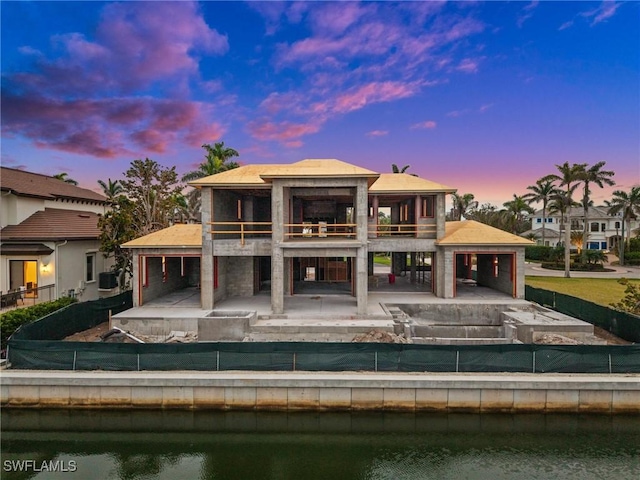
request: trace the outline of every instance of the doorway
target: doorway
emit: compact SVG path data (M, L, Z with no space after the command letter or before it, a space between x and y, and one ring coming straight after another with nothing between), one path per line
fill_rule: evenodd
M21 287L25 287L27 291L24 297L33 298L37 297L37 260L10 260L10 275L9 284L10 290L17 290Z

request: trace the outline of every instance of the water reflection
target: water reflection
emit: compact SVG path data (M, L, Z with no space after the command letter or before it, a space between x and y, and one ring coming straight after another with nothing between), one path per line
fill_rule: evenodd
M375 413L296 413L137 411L76 411L6 410L2 411L2 478L163 479L453 479L615 479L640 479L640 417L533 415L426 415ZM67 465L73 460L78 465L75 472L26 472L7 471L6 462L16 460L52 461Z

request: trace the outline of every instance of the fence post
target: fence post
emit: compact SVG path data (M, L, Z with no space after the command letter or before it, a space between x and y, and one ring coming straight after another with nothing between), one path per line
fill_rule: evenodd
M137 357L137 370L140 371L140 355L138 352Z
M609 372L610 375L612 372L612 362L611 355L609 352L608 356Z
M535 373L536 371L536 353L535 349L532 353L532 373Z
M293 365L293 370L291 371L296 371L296 352L293 352L293 362L292 367Z
M220 350L216 351L216 371L219 371L220 369Z
M77 352L78 351L74 350L73 364L72 369L74 371L76 370L76 366Z
M456 373L460 372L459 371L459 350L456 350Z
M375 356L374 371L377 372L378 370L378 353L379 352L375 351Z

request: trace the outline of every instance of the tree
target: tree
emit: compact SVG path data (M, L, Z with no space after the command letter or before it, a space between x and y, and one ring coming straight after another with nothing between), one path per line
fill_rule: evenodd
M174 167L168 169L161 166L154 161L147 158L143 160L134 160L125 174L126 179L121 182L126 195L136 205L133 219L134 229L138 236L142 236L170 225L173 215L176 199L175 195L181 193L182 185L178 183L177 174Z
M232 169L237 168L241 165L235 162L230 162L227 160L240 155L235 149L224 146L224 142L217 142L213 147L209 144L201 145L206 151L205 161L199 165L197 170L186 173L182 178L182 182L187 182L226 171Z
M542 229L542 245L546 245L546 216L549 203L558 192L558 188L554 185L552 180L538 179L535 185L529 186L526 188L532 192L523 195L523 199L526 199L529 204L542 202L542 222L543 220Z
M100 250L106 258L113 257L114 261L113 270L119 274L119 283L121 290L127 289L127 280L132 276L131 254L130 250L121 248L121 245L137 237L137 233L134 227L135 207L133 202L123 195L118 195L111 203L111 208L103 215L99 217L98 226L100 230Z
M571 245L576 247L579 253L581 252L583 248L584 233L583 231L573 230L575 231L571 231L570 235L571 239Z
M98 180L97 183L102 187L103 193L111 203L120 195L124 193L123 187L118 180L113 181L109 178L107 183L101 180Z
M548 175L541 180L545 181L549 180L554 181L558 181L560 186L564 187L565 198L564 200L567 205L566 211L567 223L565 226L565 238L564 242L565 252L565 278L570 278L570 245L571 213L570 206L573 202L572 196L574 192L581 180L587 164L574 164L570 165L566 161L563 165L555 165L561 175L555 174Z
M582 263L587 263L587 247L589 220L588 216L589 208L591 202L590 197L591 192L589 187L592 183L602 188L606 185L611 186L615 185L615 182L610 178L614 176L615 172L602 169L606 163L605 161L601 161L588 168L585 168L582 173L581 178L583 185L583 194L582 203L584 211L584 231L582 249Z
M460 221L467 211L472 210L478 207L478 202L474 200L475 196L471 193L466 193L462 195L456 194L458 193L453 193L451 197L453 202L452 213L452 220Z
M485 203L474 209L467 212L464 216L469 220L474 220L509 232L511 226L508 222L507 217L504 210L500 210L495 206L489 203Z
M512 233L517 234L520 226L523 222L525 213L533 213L534 209L530 207L524 197L513 194L513 199L503 204L506 209L506 220L511 226Z
M634 186L629 193L622 190L617 190L613 192L613 196L611 200L604 203L608 206L608 214L613 215L622 214L622 228L621 235L623 240L619 246L619 255L620 265L624 265L624 255L626 244L628 239L625 239L625 222L627 226L628 237L630 238L631 224L631 220L640 215L640 186Z
M628 312L633 314L640 315L640 288L636 285L630 282L626 278L618 279L618 283L626 286L625 291L625 296L620 302L611 304L612 308L622 311Z
M68 173L64 172L55 175L52 177L72 185L78 185L77 181L69 177L68 178Z

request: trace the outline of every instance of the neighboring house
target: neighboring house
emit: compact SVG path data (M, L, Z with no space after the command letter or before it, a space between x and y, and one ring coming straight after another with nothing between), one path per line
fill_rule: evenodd
M3 293L23 289L34 301L54 299L66 295L74 295L83 300L90 300L99 298L98 285L98 274L109 269L104 258L99 252L99 238L98 219L106 207L106 198L97 193L48 176L2 167L0 181L1 190L0 225L1 254L0 259L0 289Z
M328 293L356 296L358 315L366 314L369 283L373 275L373 255L377 252L393 252L392 273L419 277L418 271L429 270L429 284L426 291L444 298L455 297L460 280L471 278L472 263L477 265L477 282L517 298L524 298L524 249L530 241L486 225L471 221L445 223L445 196L456 189L408 174L382 174L336 160L305 160L289 165L248 165L190 182L202 193L202 226L178 225L123 244L134 252L134 305L139 306L175 290L196 284L201 288L201 308L212 309L216 303L230 296L251 296L264 292L270 295L273 314L284 313L284 296L304 293L310 284L321 283ZM390 225L379 225L380 210L390 213Z
M588 208L588 230L587 248L591 250L615 250L620 242L622 233L622 213L615 215L609 215L605 206ZM560 214L547 212L545 227L545 243L549 246L557 246L563 243L563 227ZM534 234L538 245L542 243L543 212L540 210L531 215L532 229L520 235L527 238L530 234ZM585 219L583 207L572 207L571 212L571 230L583 232ZM638 228L639 224L638 220L631 220L631 230Z

